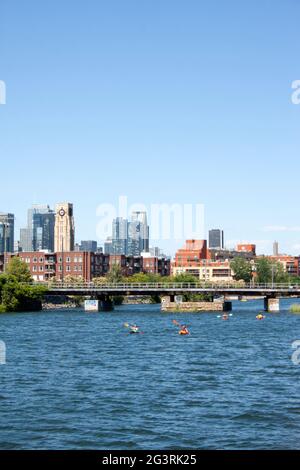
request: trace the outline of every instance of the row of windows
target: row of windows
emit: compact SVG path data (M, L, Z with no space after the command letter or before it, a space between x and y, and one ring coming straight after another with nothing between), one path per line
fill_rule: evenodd
M66 267L66 271L69 272L71 272L73 270L75 272L81 272L82 270L82 265L77 265L73 266L73 268L72 270L70 265L67 265ZM62 265L60 265L58 269L61 273L62 269Z
M28 257L24 258L21 258L25 263L30 264L32 260L33 263L43 263L45 262L45 258L43 257L38 258L36 257L32 258ZM80 264L83 261L81 256L79 257L74 257L73 261L75 263L79 262ZM66 257L64 261L67 263L68 263L72 262L72 259L70 257ZM53 257L49 257L46 261L50 263L50 262L54 262L54 258ZM62 263L62 257L58 257L58 262Z
M33 272L38 272L36 271L43 272L44 270L44 266L33 266ZM72 267L74 272L81 272L82 270L82 265L76 265ZM69 272L71 272L72 270L70 265L67 265L66 267L66 271ZM52 269L52 268L47 266L45 267L45 271L53 270ZM62 271L62 266L60 265L58 269L60 271Z

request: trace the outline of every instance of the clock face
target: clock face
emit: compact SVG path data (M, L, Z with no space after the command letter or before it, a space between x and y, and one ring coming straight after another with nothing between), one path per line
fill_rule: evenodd
M65 214L65 211L63 208L59 210L59 214L62 218Z

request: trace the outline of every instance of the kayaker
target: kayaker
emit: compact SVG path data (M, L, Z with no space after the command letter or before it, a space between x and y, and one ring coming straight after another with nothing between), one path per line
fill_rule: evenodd
M261 313L259 313L256 317L256 319L261 320L265 318L265 316Z
M139 333L139 327L135 324L131 325L130 326L131 333Z
M181 327L181 331L180 329L179 334L184 335L189 335L189 331L186 326L187 325L182 325Z
M224 320L228 320L229 317L228 314L224 313L222 316L223 321Z

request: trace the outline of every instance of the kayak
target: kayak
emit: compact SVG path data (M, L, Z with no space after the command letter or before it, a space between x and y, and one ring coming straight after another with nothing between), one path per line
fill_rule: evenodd
M266 317L263 315L258 315L257 314L256 319L261 320L262 320Z

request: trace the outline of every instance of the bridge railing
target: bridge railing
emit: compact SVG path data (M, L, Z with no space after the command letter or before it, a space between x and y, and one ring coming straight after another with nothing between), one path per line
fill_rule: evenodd
M242 291L249 290L253 291L254 290L260 291L265 289L268 290L300 290L300 284L282 283L254 284L228 283L221 283L219 284L210 282L188 283L111 283L99 284L96 282L81 282L77 283L71 282L40 282L36 281L34 285L41 285L45 286L50 290L95 290L99 291L112 290L132 291L133 290L188 290L192 289L221 291L224 290L238 290Z

